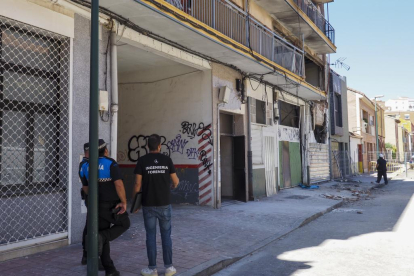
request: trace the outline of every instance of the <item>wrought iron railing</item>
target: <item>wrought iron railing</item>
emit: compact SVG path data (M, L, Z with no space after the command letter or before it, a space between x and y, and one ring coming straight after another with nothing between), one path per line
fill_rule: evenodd
M291 44L274 32L253 18L250 17L246 12L230 2L225 0L164 0L167 2L232 39L250 48L257 53L300 76L304 76L304 52L300 49Z
M335 44L335 31L331 24L326 20L324 16L312 2L311 0L294 0L294 1L304 13L308 14L307 15L315 24L328 38L331 42Z

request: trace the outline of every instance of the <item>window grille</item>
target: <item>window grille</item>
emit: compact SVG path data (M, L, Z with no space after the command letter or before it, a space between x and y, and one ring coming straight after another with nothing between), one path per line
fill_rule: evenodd
M0 248L4 245L65 232L68 230L68 201L67 197L69 157L69 117L68 110L70 51L70 39L14 20L0 16L0 209Z

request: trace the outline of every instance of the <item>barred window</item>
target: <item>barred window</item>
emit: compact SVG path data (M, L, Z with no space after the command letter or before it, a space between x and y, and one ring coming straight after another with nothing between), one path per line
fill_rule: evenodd
M26 24L0 16L0 205L2 212L0 220L0 245L67 231L67 198L69 149L69 83L70 39Z

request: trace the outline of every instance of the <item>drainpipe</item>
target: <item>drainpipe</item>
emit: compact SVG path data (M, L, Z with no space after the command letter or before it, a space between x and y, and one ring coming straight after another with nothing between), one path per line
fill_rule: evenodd
M90 20L91 18L91 12L84 9L76 5L65 0L48 0L53 4L55 4L63 7L72 11L77 14L81 15L81 16L86 18ZM99 14L99 22L103 25L109 26L110 25L110 21L109 18L106 18L102 17L102 14Z
M115 33L110 33L111 37L111 113L112 117L111 124L111 141L110 145L111 153L111 158L116 160L117 156L117 143L118 121L118 79L117 56L117 52L116 37Z
M247 142L248 150L248 182L249 194L251 193L252 197L253 195L253 174L252 157L251 138L251 98L249 97L247 97L247 101L248 129L247 127L248 133L248 144Z

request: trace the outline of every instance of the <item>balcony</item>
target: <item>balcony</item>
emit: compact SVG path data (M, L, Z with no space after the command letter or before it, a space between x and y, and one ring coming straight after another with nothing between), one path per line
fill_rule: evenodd
M335 39L335 31L331 24L327 21L316 5L310 0L254 0L260 5L294 34L299 37L303 34L305 42L312 50L319 54L327 54L336 52ZM321 0L316 3L325 3L326 1Z
M120 42L132 45L142 49L147 47L136 41L149 33L156 37L147 37L145 42L151 44L151 40L157 40L161 42L166 51L170 51L168 44L178 44L180 49L171 54L180 56L182 51L201 57L205 56L241 70L247 74L261 75L262 80L281 87L286 91L308 100L322 100L326 98L325 92L304 80L303 52L249 16L243 11L226 0L203 0L189 1L183 0L177 1L167 0L100 0L100 6L106 11L128 20L130 26L136 29L135 32L123 32L121 26L117 31L117 38ZM138 30L145 30L142 34ZM180 59L185 65L187 62Z
M220 32L230 38L249 48L253 53L253 51L259 54L301 77L304 75L304 66L303 62L304 58L302 50L294 46L282 38L277 34L253 18L249 16L246 12L230 2L223 0L165 0L165 1L198 20Z
M325 34L332 43L335 44L335 31L331 24L326 20L324 16L312 2L311 0L294 0L295 4L302 10L321 31L325 33Z

